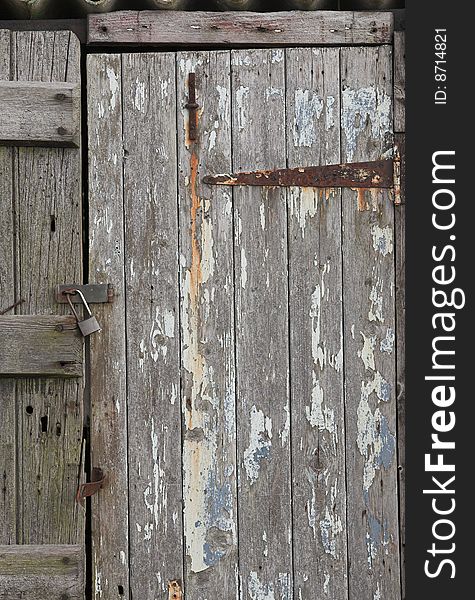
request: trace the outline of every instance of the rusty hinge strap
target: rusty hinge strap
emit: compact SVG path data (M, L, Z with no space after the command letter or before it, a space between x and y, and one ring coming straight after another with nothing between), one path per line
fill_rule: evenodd
M76 500L82 505L84 503L84 499L93 495L99 491L103 486L104 482L105 484L106 477L101 468L93 467L91 475L91 482L79 484L76 496Z
M194 142L197 138L197 124L198 110L199 106L196 100L196 75L194 72L190 72L188 78L188 101L184 108L189 109L189 139Z
M266 170L209 176L203 177L203 182L212 185L290 187L288 186L326 188L339 187L362 188L393 188L394 184L393 173L393 159L385 159L377 161L294 168L290 169Z

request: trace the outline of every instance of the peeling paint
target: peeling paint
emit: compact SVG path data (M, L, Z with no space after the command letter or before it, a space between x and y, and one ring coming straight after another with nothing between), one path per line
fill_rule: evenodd
M145 87L145 83L138 80L136 80L136 84L134 100L133 104L134 104L135 109L141 112L146 112L144 111L146 99Z
M110 102L110 107L111 111L114 111L116 107L119 93L119 76L115 73L114 69L107 65L106 71L109 82L109 88L111 93Z
M260 217L261 227L264 232L266 226L265 211L265 207L263 202L261 202L260 207Z
M316 121L320 120L324 107L324 100L317 94L309 90L297 89L294 94L295 108L293 132L294 147L311 147L317 140Z
M367 525L368 529L366 533L367 559L369 568L371 569L380 549L387 547L389 543L389 535L387 527L387 522L382 523L370 513L368 513Z
M326 120L325 127L327 131L333 128L335 124L334 111L335 97L330 95L326 97L325 105L326 111Z
M272 583L267 584L260 581L257 572L251 571L249 575L248 582L248 592L251 600L276 600L274 593L274 588Z
M318 191L313 188L307 187L292 187L290 191L290 212L292 217L296 217L300 226L302 239L305 237L305 230L308 219L315 217L318 211L318 206L319 196Z
M326 554L329 554L335 558L337 558L337 552L336 545L338 534L342 533L343 529L341 518L337 515L329 510L328 505L325 508L325 514L324 518L320 520L319 524L320 526L321 540Z
M250 423L249 444L244 453L244 465L248 479L249 479L252 486L258 479L262 461L270 457L272 441L272 421L270 417L265 416L263 412L254 405L250 412Z
M388 328L386 333L386 337L382 340L380 344L380 348L381 352L386 352L384 353L390 354L393 352L395 340L395 333L393 329L392 328Z
M247 107L245 104L249 96L250 89L241 85L236 91L236 97L237 119L238 127L239 131L243 131L247 124Z
M311 407L307 406L305 407L306 417L312 427L317 427L321 431L327 431L334 436L335 443L337 440L337 430L335 422L335 415L334 410L323 405L324 399L324 392L314 371L312 374L313 383Z
M389 226L382 228L375 224L371 228L371 232L373 240L373 246L374 250L385 256L393 252L393 230Z
M362 360L366 370L375 370L375 361L374 352L376 345L377 340L376 336L367 336L362 332L360 332L363 339L363 346L362 350L358 351L358 355Z
M372 285L369 297L370 302L370 306L369 310L368 315L369 320L373 322L378 320L380 323L384 323L383 310L383 290L384 282L381 278L377 278L379 279L374 283Z
M241 286L244 290L246 288L247 280L247 260L245 250L244 248L241 248Z
M323 586L324 592L327 596L329 592L330 576L328 573L324 573L324 581Z
M346 160L351 163L354 159L357 147L358 136L368 128L370 128L372 137L378 140L384 140L386 136L391 135L391 97L382 90L372 86L356 89L349 87L342 90L342 129L346 138Z

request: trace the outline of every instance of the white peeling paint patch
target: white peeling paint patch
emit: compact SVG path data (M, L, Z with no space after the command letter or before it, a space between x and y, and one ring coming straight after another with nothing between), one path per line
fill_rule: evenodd
M307 479L310 485L312 492L312 496L310 500L306 505L308 522L313 531L313 536L315 540L317 537L317 528L316 505L316 473L308 468L307 473Z
M280 600L292 600L291 587L291 578L290 573L278 573L278 580L279 592Z
M262 582L259 580L257 572L251 571L249 575L248 582L248 592L251 600L276 600L272 583L267 584Z
M282 62L284 59L284 53L283 49L273 49L271 53L271 63L273 64ZM278 32L277 29L276 32Z
M373 600L380 600L382 599L380 587L379 581L377 584L377 588L373 596Z
M201 246L202 250L201 263L201 269L202 283L206 283L214 274L215 260L213 246L214 248L213 227L211 219L208 217L202 220L201 227L202 242Z
M275 97L279 98L283 98L284 94L283 88L279 88L269 87L267 88L266 89L266 101L268 101Z
M120 551L119 554L120 560L123 565L127 564L126 563L126 556L124 551Z
M327 596L329 592L330 576L328 573L325 573L324 576L324 581L323 586L324 592Z
M152 446L152 455L153 467L152 471L153 475L153 481L149 483L144 492L144 502L154 519L155 528L158 527L160 515L160 499L165 492L164 479L165 472L159 467L158 444L158 436L155 430L155 423L152 416L150 435ZM152 501L148 500L151 495L152 497Z
M383 289L384 283L382 279L378 277L378 280L372 285L369 298L370 302L370 306L368 314L369 321L379 321L380 323L384 323L383 310Z
M338 535L343 531L343 528L341 518L333 512L330 512L328 506L326 506L324 518L319 521L321 538L325 553L329 554L335 558L337 558L337 553L336 544Z
M290 193L290 212L292 217L296 217L300 226L302 238L305 236L305 229L308 219L313 218L317 214L319 197L317 190L309 187L303 188L291 188Z
M264 203L261 203L260 206L260 216L261 226L262 230L265 230L266 223L265 214L265 210Z
M106 71L109 82L109 87L111 95L110 100L110 108L113 112L117 104L118 95L119 91L119 77L111 67L107 66Z
M266 558L268 555L268 551L267 536L267 532L264 530L262 537L264 544L264 548L263 553Z
M102 575L100 571L96 571L95 582L95 594L100 596L98 597L102 597Z
M156 362L161 354L165 359L168 349L167 340L174 337L175 321L175 317L173 312L169 310L164 311L163 315L160 315L160 310L158 306L156 309L156 316L151 326L149 339L150 343L150 355L153 361ZM143 351L141 346L141 351L145 354L145 348Z
M355 324L352 324L351 329L351 335L353 340L355 340Z
M306 417L311 426L315 428L316 426L321 431L327 431L337 438L334 410L324 406L324 392L314 371L312 374L313 384L311 406L306 406Z
M377 372L372 381L362 384L361 397L357 411L357 444L360 452L365 460L363 474L363 492L368 492L375 478L377 470L382 468L388 469L392 463L395 451L395 436L391 433L387 419L377 407L374 414L369 404L369 399L373 393L381 400L388 401L390 396L390 386Z
M390 354L393 352L395 340L395 333L393 329L388 327L387 331L386 336L381 342L380 347L381 352L386 352L384 353Z
M245 250L243 247L241 250L241 286L244 290L246 288L247 280L247 260Z
M322 98L315 93L309 90L297 89L294 94L295 106L293 137L295 147L311 147L317 140L316 121L320 120L324 107L324 102Z
M146 112L144 111L146 99L145 87L145 83L137 80L136 83L135 93L134 100L134 106L137 110L141 112Z
M385 256L393 252L393 230L389 226L382 228L377 225L372 225L371 232L373 240L373 246L374 250Z
M391 98L383 90L377 89L374 85L365 88L353 89L349 87L342 90L342 127L346 140L347 161L351 162L354 158L357 146L358 136L369 127L373 138L379 141L384 139L391 131Z
M326 119L325 127L327 131L334 127L335 123L334 113L335 97L333 96L327 96L325 101Z
M227 88L219 85L217 85L216 89L218 93L218 102L219 116L226 120L228 110L229 100L229 94Z
M249 96L250 89L241 85L236 92L237 119L239 132L245 129L247 122L247 107L245 104Z
M362 332L360 332L363 339L363 346L362 350L358 351L358 355L362 360L366 370L375 370L375 361L374 352L376 345L377 340L376 336L367 336Z
M279 435L281 439L281 443L282 447L285 447L289 439L290 431L290 409L288 405L287 404L284 408L286 415L285 422L282 430Z
M216 145L217 133L215 129L213 129L210 133L209 137L209 141L208 150L210 152L214 149Z
M325 266L321 279L321 283L316 285L311 297L311 305L309 315L311 317L312 327L312 356L315 365L319 365L320 369L323 369L325 365L325 353L323 348L321 345L321 315L322 299L324 299L325 293L325 282L324 284Z
M262 461L270 457L272 441L272 421L270 417L266 417L262 411L253 406L250 412L250 425L249 444L244 453L244 465L248 478L252 485L257 481Z

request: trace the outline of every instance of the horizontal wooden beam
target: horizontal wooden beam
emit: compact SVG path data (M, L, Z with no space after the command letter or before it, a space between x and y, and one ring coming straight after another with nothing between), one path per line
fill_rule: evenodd
M343 45L376 45L393 43L393 17L392 13L331 11L301 12L297 11L265 13L245 12L227 12L121 11L113 13L88 15L88 43L96 45L122 45L194 47L249 47Z
M0 145L51 146L79 147L80 139L80 121L81 107L80 88L78 84L59 82L46 83L42 82L10 81L0 81Z
M74 317L70 316L36 315L32 316L13 315L11 316L0 316L0 376L16 377L21 376L43 376L76 377L82 376L83 370L83 339L80 334Z
M78 545L11 545L9 546L0 546L0 597L12 600L37 600L42 597L51 600L84 600L84 549Z

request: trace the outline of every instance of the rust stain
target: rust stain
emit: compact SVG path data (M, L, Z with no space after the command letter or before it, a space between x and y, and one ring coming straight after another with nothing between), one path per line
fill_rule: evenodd
M358 197L358 211L364 211L368 210L368 206L367 204L365 190L363 189L356 189Z
M181 600L183 599L183 595L182 591L181 586L177 580L173 580L168 582L168 600Z

